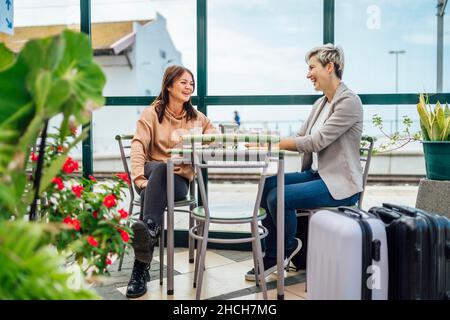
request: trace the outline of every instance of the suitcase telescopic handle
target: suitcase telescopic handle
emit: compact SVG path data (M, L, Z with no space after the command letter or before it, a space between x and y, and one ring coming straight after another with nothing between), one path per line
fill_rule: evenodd
M362 214L361 214L360 210L349 207L341 206L337 208L340 212L346 213L350 213L356 215L361 218L362 218Z
M392 221L400 218L401 216L401 214L397 212L399 211L394 211L390 209L382 207L376 207L372 208L368 211L370 212L377 215L378 216L384 221L389 220L387 221Z
M412 217L416 217L417 216L417 212L415 209L407 207L407 206L398 205L386 203L382 203L383 207L393 210L394 210Z

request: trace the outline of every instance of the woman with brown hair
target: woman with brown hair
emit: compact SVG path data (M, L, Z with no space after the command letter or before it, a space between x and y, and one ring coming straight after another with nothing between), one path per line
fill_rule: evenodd
M135 258L132 274L127 289L126 297L135 298L141 296L147 292L147 283L150 279L149 271L155 245L159 237L161 221L167 204L166 179L166 163L170 156L168 151L176 146L179 142L182 134L191 132L193 130L200 133L216 132L210 120L202 113L194 109L191 102L191 96L195 88L194 76L191 71L182 66L173 65L166 69L163 78L161 92L152 104L144 110L137 123L137 127L131 145L131 174L132 180L141 197L141 208L143 215L143 219L136 222L132 227L134 234L133 246ZM189 182L193 179L194 173L190 164L182 164L174 167L174 191L175 201L185 198L189 188Z

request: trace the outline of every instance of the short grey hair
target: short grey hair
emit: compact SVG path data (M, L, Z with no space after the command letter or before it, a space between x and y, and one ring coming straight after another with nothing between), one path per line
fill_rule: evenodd
M307 52L305 59L307 64L312 57L316 57L324 68L330 62L334 64L335 73L338 78L342 79L344 68L344 55L342 47L338 46L329 43L322 46L316 47Z

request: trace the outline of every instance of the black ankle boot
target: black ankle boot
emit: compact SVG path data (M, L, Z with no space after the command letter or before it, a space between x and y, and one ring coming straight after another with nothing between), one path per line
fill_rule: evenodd
M150 255L153 256L154 248L155 246L158 242L160 234L160 227L159 223L157 226L151 219L148 219L146 222L147 227L150 235Z
M150 272L149 274L150 265L146 263L141 262L135 259L132 274L129 283L128 283L126 295L129 298L135 298L139 297L143 295L147 292L147 284L150 280Z
M142 221L137 221L133 224L132 229L134 233L134 238L132 244L134 251L136 259L143 262L150 264L152 260L154 248L159 239L160 229L159 225L154 224L152 220L148 219L146 222Z
M151 236L155 239L159 239L158 238L160 234L160 228L161 230L160 224L156 224L150 219L146 219L145 222L147 226Z

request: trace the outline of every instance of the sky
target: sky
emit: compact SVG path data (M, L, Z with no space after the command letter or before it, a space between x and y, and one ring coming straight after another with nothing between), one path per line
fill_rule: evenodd
M306 79L307 67L304 57L308 50L322 43L323 31L323 0L208 0L208 95L248 95L315 94L311 83ZM335 43L343 47L345 55L344 81L355 93L395 93L396 67L394 55L387 53L391 50L406 50L405 54L399 55L398 70L398 91L407 93L432 92L436 90L436 0L336 0ZM92 22L149 19L154 17L156 10L167 19L167 28L177 49L182 53L182 63L196 73L196 0L92 0ZM65 24L72 25L79 22L79 0L15 0L15 25ZM233 109L240 110L242 122L278 121L292 127L306 117L310 110L308 106L288 106L258 107L257 106L208 107L208 115L215 120L232 121ZM450 92L450 8L447 8L444 25L444 92ZM365 110L365 120L369 123L373 113L380 113L387 119L394 119L394 106L367 106ZM110 113L102 110L94 116L97 134L112 131L105 124ZM114 107L115 113L129 113L131 118L127 126L132 126L140 112L140 108L126 108ZM415 106L400 106L400 115L407 114L417 120ZM126 130L125 126L115 129ZM101 139L108 139L107 134Z

